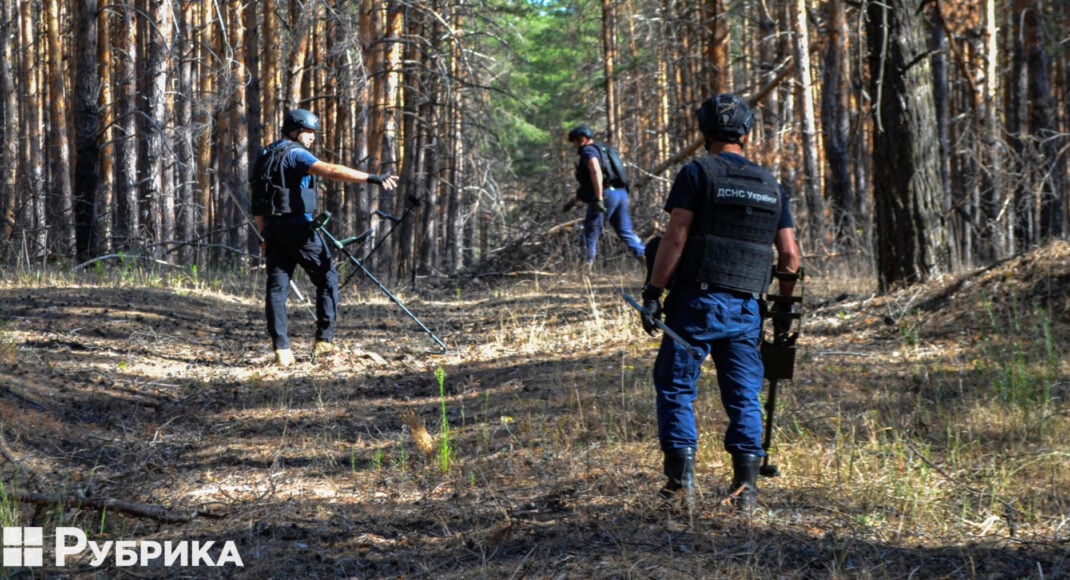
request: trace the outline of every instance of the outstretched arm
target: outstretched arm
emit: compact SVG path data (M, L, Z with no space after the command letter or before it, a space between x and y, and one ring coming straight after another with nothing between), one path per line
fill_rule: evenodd
M393 190L397 184L397 177L393 175L383 176L374 175L339 164L318 161L309 168L309 173L325 179L355 183L378 183L384 190Z

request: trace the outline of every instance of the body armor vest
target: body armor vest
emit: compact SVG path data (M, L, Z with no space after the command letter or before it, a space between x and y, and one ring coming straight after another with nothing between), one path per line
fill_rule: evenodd
M299 142L285 140L280 140L270 146L264 153L270 155L271 148L279 148L268 170L270 176L263 195L267 198L262 201L271 212L266 215L277 216L296 214L312 214L317 208L317 195L318 177L314 175L309 175L308 187L287 188L286 176L283 170L283 160L291 150L303 147Z
M782 212L779 184L769 172L757 166L732 162L718 155L709 155L697 161L708 177L709 189L701 194L676 276L676 280L698 282L728 290L757 294L764 293L768 288L774 254L772 246Z

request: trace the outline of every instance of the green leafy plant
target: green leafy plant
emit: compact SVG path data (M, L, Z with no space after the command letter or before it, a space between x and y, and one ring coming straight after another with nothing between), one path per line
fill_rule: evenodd
M446 373L442 367L438 367L434 373L439 385L441 413L441 434L439 438L439 443L437 456L439 468L442 473L448 473L451 465L452 455L448 418L446 404L445 383Z

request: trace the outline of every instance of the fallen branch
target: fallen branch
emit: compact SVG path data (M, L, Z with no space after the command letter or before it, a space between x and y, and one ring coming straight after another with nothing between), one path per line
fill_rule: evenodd
M180 266L159 259L132 254L107 254L109 255L100 256L75 266L72 270L77 271L97 262L110 259L139 259L153 262L157 264L174 268L180 268Z
M183 523L188 522L197 517L220 519L224 517L220 515L195 511L188 514L174 513L160 506L120 500L106 497L70 497L28 492L15 492L8 493L9 498L20 502L43 506L61 505L70 508L109 509L118 512L168 523Z
M525 271L499 271L478 273L470 275L472 278L493 277L509 277L532 276L560 276L561 272L551 272L535 270L529 270Z
M556 225L552 227L547 231L547 235L552 235L559 231L568 227L582 223L585 219L581 217Z

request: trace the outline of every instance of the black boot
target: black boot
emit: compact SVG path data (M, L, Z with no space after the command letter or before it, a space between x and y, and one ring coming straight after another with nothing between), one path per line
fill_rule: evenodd
M663 488L659 491L659 495L662 499L670 502L679 495L683 496L686 507L690 508L693 503L693 481L695 448L680 448L664 452L664 473L667 477L667 481Z
M750 514L757 506L757 482L762 460L760 456L753 454L734 454L732 458L733 469L734 475L730 490L734 498L734 505L739 512Z

